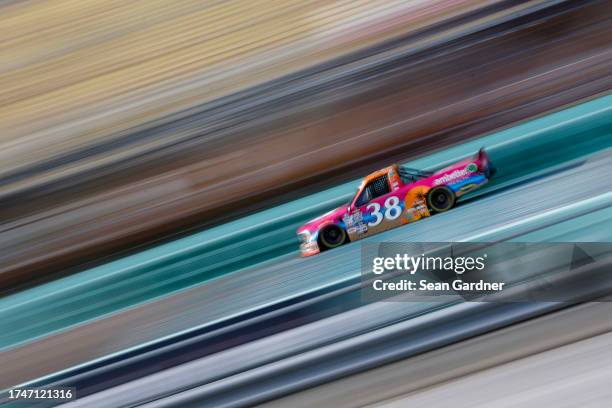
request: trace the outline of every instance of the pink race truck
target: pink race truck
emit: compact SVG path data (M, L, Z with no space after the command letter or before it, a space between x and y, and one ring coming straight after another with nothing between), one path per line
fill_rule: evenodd
M495 171L485 150L481 149L477 154L435 172L421 171L400 166L396 164L374 172L364 178L355 195L349 203L310 221L298 228L297 232L300 243L300 248L302 256L310 256L325 250L334 248L419 219L450 210L455 205L457 198L484 185L493 175Z

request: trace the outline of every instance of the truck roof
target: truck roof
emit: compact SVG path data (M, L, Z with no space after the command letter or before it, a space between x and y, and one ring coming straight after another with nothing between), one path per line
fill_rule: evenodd
M387 174L392 170L397 171L398 164L394 164L373 172L365 176L362 181L362 184L365 184L374 179Z

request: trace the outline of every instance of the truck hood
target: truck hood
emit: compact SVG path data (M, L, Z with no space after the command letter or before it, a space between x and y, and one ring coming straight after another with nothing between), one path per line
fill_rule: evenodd
M309 221L302 226L298 229L298 233L303 230L307 229L312 232L317 230L320 226L329 222L335 223L342 219L342 217L346 214L348 209L348 205L343 205L320 216Z

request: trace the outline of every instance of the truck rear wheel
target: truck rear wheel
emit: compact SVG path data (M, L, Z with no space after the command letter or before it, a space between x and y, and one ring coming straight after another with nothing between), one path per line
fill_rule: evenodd
M428 192L427 199L427 204L430 209L435 213L439 213L444 212L449 210L455 205L456 199L454 192L447 187L443 186L435 187Z

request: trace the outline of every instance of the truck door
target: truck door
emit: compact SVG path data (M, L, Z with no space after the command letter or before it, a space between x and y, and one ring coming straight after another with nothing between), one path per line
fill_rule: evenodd
M403 199L398 191L395 192L391 191L387 175L382 175L372 180L365 186L355 204L356 210L360 212L367 230L362 233L362 237L374 234L402 224L401 220Z

